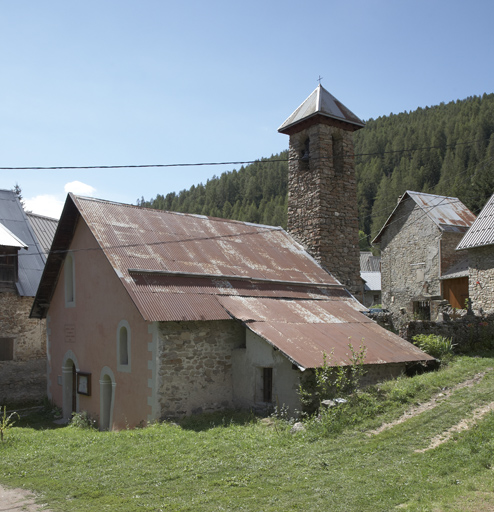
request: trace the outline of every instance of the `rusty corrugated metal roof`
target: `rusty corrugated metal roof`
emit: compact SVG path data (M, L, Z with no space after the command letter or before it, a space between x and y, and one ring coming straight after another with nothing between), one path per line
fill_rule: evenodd
M349 296L336 300L290 300L267 298L219 297L219 301L234 317L243 320L248 328L266 340L281 351L292 361L305 369L323 365L323 354L333 354L332 362L343 365L349 365L349 342L356 350L362 344L366 347L365 364L377 364L419 361L432 359L410 343L382 328L359 311L358 303Z
M395 214L400 205L409 200L413 200L424 212L424 214L436 224L440 230L447 231L466 232L475 220L475 216L458 198L443 196L411 191L406 191L400 199L397 205L375 238L372 243L379 243L383 233L386 229L394 220Z
M486 246L494 244L494 193L482 210L479 215L461 241L457 248L457 250L467 249Z
M348 349L349 335L358 345L363 337L368 348L368 362L387 362L425 360L432 359L400 338L388 332L360 313L362 306L295 241L283 229L215 218L154 210L78 196L69 194L52 247L40 287L33 306L32 317L42 317L46 314L62 264L64 253L69 249L73 234L80 217L85 221L143 318L148 321L189 321L237 319L286 354L288 358L304 368L322 363L322 354L334 348L337 359L342 361Z

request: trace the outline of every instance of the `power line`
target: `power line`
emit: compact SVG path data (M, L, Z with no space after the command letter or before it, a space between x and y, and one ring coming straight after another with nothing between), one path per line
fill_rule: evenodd
M73 166L45 166L15 167L0 167L0 170L80 170L103 169L125 169L148 168L166 168L187 167L210 166L237 165L242 165L260 163L283 162L288 162L289 158L281 159L261 159L246 161L205 162L189 163L158 164L116 165ZM488 139L488 138L440 146L432 146L404 149L374 152L375 153L361 153L353 154L354 157L371 156L400 153L406 153L418 151L425 151L433 149L437 149L450 148L462 145L471 145Z

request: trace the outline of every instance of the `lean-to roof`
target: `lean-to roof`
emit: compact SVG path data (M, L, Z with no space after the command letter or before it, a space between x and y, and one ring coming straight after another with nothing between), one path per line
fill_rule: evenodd
M456 250L468 249L487 246L494 245L494 193L482 210L479 215L461 241Z
M368 349L367 364L427 360L431 358L412 345L382 329L360 312L363 307L297 243L281 228L201 216L161 211L76 196L69 193L32 311L34 317L45 317L60 272L65 252L69 249L75 227L82 219L88 226L128 294L146 321L196 321L237 319L283 353L303 369L323 364L323 352L330 354L334 349L335 359L345 362L349 341L358 346L362 341Z

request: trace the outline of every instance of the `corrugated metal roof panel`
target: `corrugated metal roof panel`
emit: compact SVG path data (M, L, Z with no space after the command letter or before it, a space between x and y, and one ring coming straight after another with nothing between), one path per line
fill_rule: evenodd
M16 283L18 291L21 296L35 296L43 270L45 262L45 258L41 246L37 240L18 199L13 191L9 190L0 190L0 222L17 237L21 240L28 246L27 250L20 250L18 258L18 282Z
M27 211L26 215L35 234L44 251L45 255L47 255L50 249L58 224L58 220L44 216L28 212Z
M494 245L494 193L482 210L477 218L463 238L457 248L457 250L467 249L486 246L490 245Z
M409 200L413 200L436 225L443 231L447 231L466 232L475 220L475 215L457 198L436 195L411 191L406 191L376 237L374 238L373 243L379 243L383 233L387 227L393 220L396 211L403 202Z
M361 278L365 281L364 285L365 291L374 291L381 290L381 272L360 272Z
M380 272L381 268L380 267L381 260L380 256L375 256L370 252L360 251L360 272Z
M375 322L365 323L334 323L330 324L320 323L309 324L303 323L298 324L269 321L270 322L251 322L246 324L248 328L266 340L280 350L291 360L304 368L312 368L321 366L324 361L324 355L331 356L329 364L349 365L350 344L357 350L362 344L366 350L364 364L382 364L433 360L433 358L425 354L416 347L390 332L383 329Z
M42 317L46 313L62 263L61 255L69 247L78 218L82 216L145 320L152 321L190 321L239 319L302 366L308 367L322 361L322 351L330 352L333 347L338 357L343 357L343 347L347 350L348 336L354 336L358 344L363 336L369 341L369 357L382 362L400 360L406 361L409 351L412 359L428 360L428 356L419 351L421 358L409 344L387 332L361 313L362 306L282 229L205 217L152 210L70 195L64 209L33 309L33 316ZM378 347L381 339L387 340L381 353ZM397 352L392 355L388 354L388 344Z
M287 300L260 298L218 297L219 301L231 315L245 322L247 327L286 354L289 359L306 368L320 366L323 362L323 353L330 354L334 350L334 362L338 364L348 364L349 342L356 348L362 343L366 348L365 364L377 364L431 360L432 358L398 336L382 328L359 311L360 304L351 298L335 301Z

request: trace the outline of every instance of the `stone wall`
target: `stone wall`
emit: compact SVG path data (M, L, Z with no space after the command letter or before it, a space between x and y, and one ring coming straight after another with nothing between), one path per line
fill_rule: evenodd
M7 405L12 406L22 404L41 403L46 394L46 359L34 359L27 361L0 361L0 406Z
M400 336L408 341L412 342L414 336L423 334L428 335L432 334L451 338L455 346L455 351L459 352L469 350L494 348L494 314L488 316L470 315L471 314L441 322L413 321L404 326L400 330Z
M470 263L469 272L469 297L472 303L472 308L475 310L481 309L485 312L494 312L494 246L489 246L468 250Z
M448 232L446 231L442 233L440 244L441 252L441 275L455 264L465 259L465 253L461 251L456 251L456 248L465 234L465 232Z
M0 293L0 338L13 338L13 361L0 361L0 403L18 404L25 402L40 402L46 394L46 330L44 320L30 319L29 315L33 300L33 297L21 297L15 292Z
M358 222L356 182L353 153L354 154L352 133L342 129L322 124L316 124L290 136L289 156L288 209L288 230L292 236L304 246L308 252L355 295L362 300L363 287L360 277L360 254L358 242ZM308 139L309 159L306 163L301 159L307 147Z
M158 354L158 398L161 418L180 417L185 415L219 410L233 407L232 358L232 350L245 345L245 328L240 324L232 320L230 321L174 322L161 323L159 329Z
M406 363L391 363L387 364L364 365L364 367L366 372L361 381L360 385L364 387L369 385L373 385L387 380L394 379L405 373L406 369Z
M424 213L412 199L400 204L395 213L395 222L389 224L383 234L381 242L381 267L382 301L383 307L392 312L393 316L399 319L404 316L399 312L404 307L408 316L413 316L413 305L412 300L421 297L429 297L440 296L441 290L439 278L440 272L440 256L439 243L441 235L441 231Z

